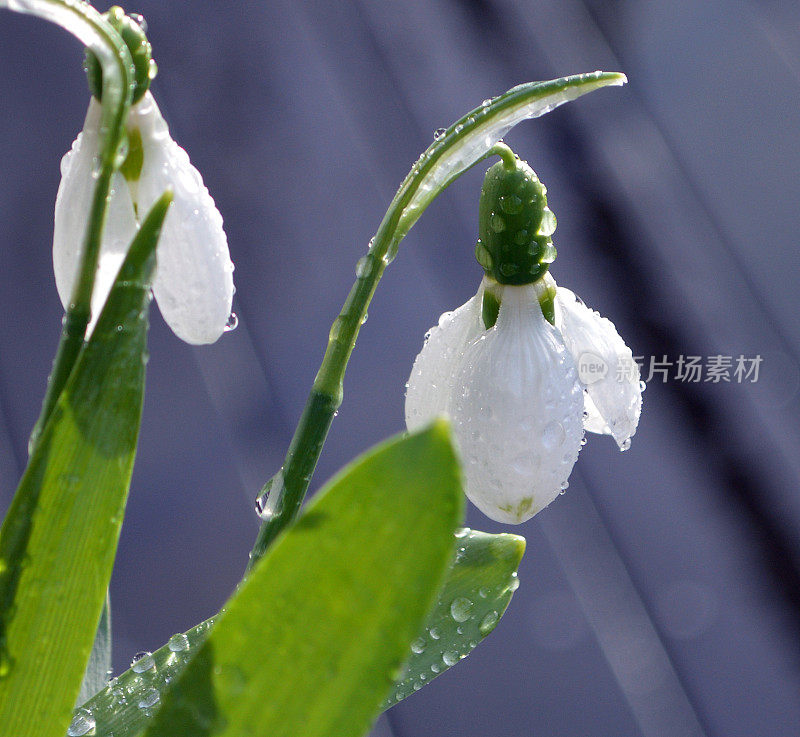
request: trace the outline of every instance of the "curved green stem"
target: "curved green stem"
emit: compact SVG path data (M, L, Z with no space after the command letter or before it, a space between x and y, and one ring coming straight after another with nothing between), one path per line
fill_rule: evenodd
M398 226L405 209L416 193L421 182L422 177L395 197L370 245L369 251L358 263L356 270L357 276L340 313L332 325L326 350L281 470L263 487L260 498L267 495L262 514L265 518L250 555L247 571L262 557L271 543L295 517L302 503L335 413L342 403L344 374L372 298L387 265L393 260L400 242L407 232L401 232ZM499 142L473 163L479 162L492 155L498 155L505 161L515 153L507 146Z
M134 71L130 53L122 38L97 10L87 3L74 0L0 0L0 7L36 15L56 23L74 35L92 50L100 61L103 71L103 89L100 164L82 251L79 273L64 319L58 348L40 414L29 441L29 454L33 450L80 353L91 316L91 299L107 211L112 176L119 163L118 159L131 100Z

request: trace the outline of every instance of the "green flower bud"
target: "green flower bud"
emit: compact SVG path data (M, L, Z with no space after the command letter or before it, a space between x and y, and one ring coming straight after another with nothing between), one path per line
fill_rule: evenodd
M156 75L157 67L152 57L152 49L141 24L126 14L123 9L117 6L112 6L103 16L120 35L128 48L134 64L135 72L135 86L132 101L133 105L140 101L148 89L151 81ZM84 66L90 91L95 98L101 101L102 91L102 68L95 54L87 49Z
M500 161L488 170L482 187L479 206L479 237L476 247L476 257L488 276L502 284L521 285L535 282L546 273L556 254L551 238L556 226L555 216L547 206L546 189L526 162L514 158L513 162Z

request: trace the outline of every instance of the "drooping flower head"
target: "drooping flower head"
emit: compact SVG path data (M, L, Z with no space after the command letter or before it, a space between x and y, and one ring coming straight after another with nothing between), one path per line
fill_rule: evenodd
M154 69L145 35L137 23L115 7L106 15L119 31L134 55L137 85L127 123L128 152L118 171L114 175L92 299L92 329L141 220L165 190L172 189L174 200L161 232L153 291L164 319L179 337L191 344L213 343L223 333L230 315L233 292L233 268L220 215L198 171L192 166L185 151L175 143L148 87ZM62 302L67 307L77 277L85 229L92 199L100 138L101 108L98 100L102 87L98 63L88 56L87 71L93 94L82 131L61 163L62 177L56 201L53 257L57 288Z
M583 442L584 430L612 435L621 449L626 450L637 427L641 406L639 373L631 352L610 322L589 309L569 290L558 287L547 269L556 256L551 238L557 222L547 206L546 190L526 162L494 164L486 175L480 201L480 234L475 253L486 274L475 297L451 313L444 314L428 334L410 375L406 399L406 424L411 431L440 414L449 414L463 459L466 494L490 518L511 524L527 520L554 500L568 485L568 479Z

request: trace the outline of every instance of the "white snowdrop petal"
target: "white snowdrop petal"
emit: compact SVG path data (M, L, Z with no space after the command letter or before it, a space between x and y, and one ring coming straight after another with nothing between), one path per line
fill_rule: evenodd
M586 409L589 415L585 428L592 432L610 433L622 450L626 448L638 425L642 402L638 367L633 360L633 354L617 332L612 322L585 306L570 290L560 287L557 291L556 304L557 324L562 333L566 345L577 364L581 380L585 385L591 404L587 402Z
M230 314L233 292L233 268L220 214L199 173L192 165L185 151L170 138L167 126L149 92L132 110L128 125L129 129L139 128L142 136L144 162L136 193L139 215L142 219L166 189L173 189L174 200L164 224L158 250L158 261L153 291L163 316L174 332L186 342L194 344L213 343L223 332Z
M453 386L453 373L460 364L460 357L466 345L482 332L481 316L483 288L474 297L454 311L442 314L437 325L428 332L422 349L415 360L407 386L405 406L405 416L408 429L413 431L427 424L437 416L447 412L448 399Z
M57 289L63 305L67 308L77 278L96 181L94 174L98 166L99 130L101 114L101 106L92 97L83 129L61 163L62 176L56 200L53 251L53 260ZM112 178L109 207L100 250L91 305L92 318L87 332L91 333L136 230L137 226L130 194L124 178L118 173Z
M581 447L583 394L574 364L559 335L544 319L533 286L504 288L498 323L463 351L455 378L449 411L464 464L465 489L470 500L490 518L504 523L519 523L527 520L555 499L566 484Z

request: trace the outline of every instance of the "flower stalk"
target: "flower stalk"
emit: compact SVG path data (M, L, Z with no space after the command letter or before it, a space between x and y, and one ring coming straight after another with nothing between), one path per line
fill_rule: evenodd
M82 346L91 315L91 299L106 216L112 176L120 164L120 150L123 146L125 123L132 98L133 62L127 46L120 35L104 17L88 3L65 0L33 0L25 4L25 11L55 22L74 34L95 53L103 69L103 107L101 132L102 142L98 154L99 164L77 280L64 318L59 344L43 402L42 409L29 441L29 455L33 451L71 372ZM17 9L13 3L8 6Z
M370 245L368 252L357 264L355 281L340 313L332 325L326 350L281 470L262 489L258 499L267 499L262 505L265 520L260 529L248 563L248 572L263 555L271 543L294 518L300 509L334 416L342 402L344 374L372 298L385 269L395 256L400 242L411 227L401 228L407 207L414 198L424 180L424 174L401 186ZM512 162L516 155L504 143L497 143L473 162L470 166L493 155L499 155L504 162Z

